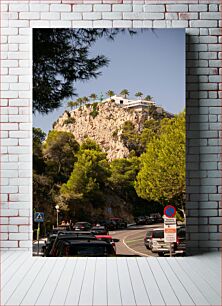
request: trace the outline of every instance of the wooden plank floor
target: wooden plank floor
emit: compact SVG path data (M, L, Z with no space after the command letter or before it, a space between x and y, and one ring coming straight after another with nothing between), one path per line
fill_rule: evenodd
M222 306L221 291L221 254L216 252L190 257L164 258L153 257L135 258L56 258L32 257L31 253L19 251L18 252L2 251L0 260L1 264L1 298L0 305L58 305L101 305L125 305L202 305Z

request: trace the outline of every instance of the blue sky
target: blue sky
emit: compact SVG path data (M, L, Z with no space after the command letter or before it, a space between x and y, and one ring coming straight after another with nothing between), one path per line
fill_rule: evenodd
M74 86L79 97L88 96L92 93L98 94L103 93L104 97L106 92L111 89L117 94L123 89L127 88L130 94L129 98L135 99L135 93L140 91L145 95L151 95L156 103L163 106L166 110L173 113L177 113L183 110L185 106L185 33L184 29L155 29L154 31L150 30L138 31L137 35L130 36L128 33L120 34L112 41L102 38L97 41L90 51L92 55L102 54L109 58L110 62L108 66L101 69L102 74L96 79L92 79L85 82L76 82ZM52 125L67 108L65 104L72 99L66 99L62 107L47 115L43 115L37 114L33 116L33 126L42 128L46 132L52 129Z

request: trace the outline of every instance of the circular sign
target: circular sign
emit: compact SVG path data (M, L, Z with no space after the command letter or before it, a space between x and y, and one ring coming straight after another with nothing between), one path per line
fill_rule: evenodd
M175 207L171 205L167 205L164 209L164 215L169 218L173 218L176 214L176 209Z

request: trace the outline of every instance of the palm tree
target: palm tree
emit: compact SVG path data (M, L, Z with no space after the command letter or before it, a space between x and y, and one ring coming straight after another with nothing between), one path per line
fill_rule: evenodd
M85 103L89 102L89 98L86 96L85 95L82 99L83 104L87 104Z
M97 95L94 93L93 93L88 97L94 101L97 99Z
M79 97L76 101L78 106L80 106L81 107L83 102L83 98Z
M154 98L152 96L148 95L144 98L144 100L149 101L150 101Z
M120 95L124 96L125 99L128 95L129 97L129 91L127 89L123 89L120 93Z
M136 98L137 97L140 97L142 100L143 93L139 91L140 92L135 93Z
M74 106L73 104L75 103L73 101L69 101L67 104L67 108L68 107L72 110Z
M114 91L110 90L108 90L106 94L111 100L111 97L115 95Z

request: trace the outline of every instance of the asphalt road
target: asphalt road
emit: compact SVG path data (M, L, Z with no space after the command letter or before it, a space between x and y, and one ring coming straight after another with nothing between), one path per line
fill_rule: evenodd
M124 230L112 231L108 233L114 238L120 239L120 240L117 244L116 242L117 251L117 255L128 256L154 256L154 257L158 256L157 254L153 253L145 247L144 242L144 237L148 229L156 228L159 227L163 227L163 223L159 224L151 225L132 226Z

